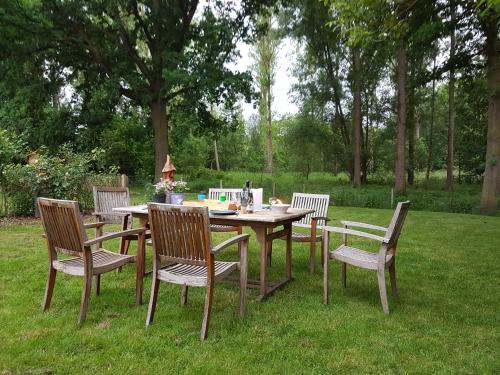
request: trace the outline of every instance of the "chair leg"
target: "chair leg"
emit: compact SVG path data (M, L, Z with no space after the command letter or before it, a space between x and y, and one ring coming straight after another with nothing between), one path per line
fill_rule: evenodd
M213 279L209 280L206 288L206 292L203 318L201 332L201 337L200 337L202 341L206 339L207 337L210 318L212 305L213 295L214 283Z
M321 249L321 265L323 265L324 261L323 243L323 239L322 238L320 243Z
M123 237L120 241L120 251L119 249L120 254L128 254L128 252L130 244L130 240L124 240ZM118 269L118 273L120 273L122 271L122 267L120 266Z
M342 287L345 288L346 288L346 263L342 262L341 264L341 268L342 272L341 271L342 277Z
M100 287L101 275L99 274L95 276L96 290L96 294L97 296L100 295Z
M394 297L397 297L398 295L396 279L396 272L395 259L393 259L393 261L389 267L390 280L391 284L392 294Z
M48 276L46 286L45 295L43 304L42 308L44 312L45 311L48 310L50 306L54 288L57 271L53 267L49 266Z
M78 324L82 324L85 321L87 312L88 304L91 292L92 278L92 274L89 273L88 275L84 275L83 280L83 287L81 300L80 313L79 317Z
M151 292L150 300L148 310L146 321L146 325L150 325L152 322L154 317L157 300L160 281L156 276L154 273L153 276Z
M314 274L315 270L315 258L316 242L315 240L311 240L310 245L310 253L309 268L310 274Z
M243 316L245 313L246 293L247 281L247 269L248 267L247 262L248 246L248 242L245 241L244 243L240 243L242 247L240 258L240 316Z
M241 254L241 242L238 242L237 247L238 251L238 255L240 258ZM237 235L239 235L243 233L242 227L238 227L237 231Z
M322 251L323 257L323 286L324 292L323 301L324 305L329 303L329 258L328 253L327 244L323 244L322 247L323 247Z
M181 305L183 305L183 306L187 304L188 296L188 286L186 285L182 285L181 288Z
M382 307L385 314L389 314L389 310L388 303L386 288L385 275L385 269L378 269L377 272L379 288L380 295Z

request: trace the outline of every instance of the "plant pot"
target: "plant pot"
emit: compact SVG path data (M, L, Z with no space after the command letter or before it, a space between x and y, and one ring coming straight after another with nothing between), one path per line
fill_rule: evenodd
M153 197L153 202L158 203L165 203L166 201L166 195L164 194L155 194Z
M182 205L184 200L184 193L171 193L170 196L170 203L173 204L178 205Z

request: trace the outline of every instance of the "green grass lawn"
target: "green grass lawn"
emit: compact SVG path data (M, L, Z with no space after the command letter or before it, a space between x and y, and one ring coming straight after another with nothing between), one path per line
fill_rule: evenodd
M238 315L238 290L236 284L217 284L208 341L199 342L204 289L191 288L188 306L180 307L180 288L162 282L154 324L147 329L144 325L148 303L134 307L134 268L126 267L122 273L109 273L102 277L101 296L91 298L86 322L80 327L76 326L82 279L58 274L51 309L45 314L40 309L46 280L47 252L39 224L4 224L0 228L0 373L53 373L58 374L77 373L219 373L281 374L340 373L485 374L500 373L500 217L494 217L410 211L398 248L398 275L399 299L389 298L391 314L385 317L380 305L375 272L348 268L348 288L341 290L339 264L331 263L331 303L326 306L322 304L322 271L311 276L308 272L308 249L300 244L293 244L293 281L265 302L255 302L256 290L248 291L247 315L241 320ZM330 207L330 216L336 225L343 218L387 225L392 214L391 210ZM279 276L284 266L284 242L279 242L274 247L271 277ZM249 274L255 277L258 271L258 255L256 241L251 237ZM230 248L221 258L236 258L236 248ZM144 300L149 301L150 278L146 278ZM376 250L372 243L352 241ZM218 235L213 238L218 241L228 235ZM340 239L336 235L331 241L336 244ZM112 242L110 248L117 249L117 242Z

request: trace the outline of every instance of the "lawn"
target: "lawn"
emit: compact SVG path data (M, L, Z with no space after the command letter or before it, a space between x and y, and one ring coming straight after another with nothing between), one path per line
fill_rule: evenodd
M398 276L399 298L389 298L391 314L385 317L380 305L375 273L348 267L348 286L343 292L340 285L340 265L331 263L331 303L326 306L322 304L322 271L308 275L308 249L294 243L293 260L294 280L265 302L257 302L255 290L248 291L247 315L242 319L237 316L238 290L234 284L217 284L208 341L199 342L204 290L192 288L187 307L179 304L180 288L162 283L154 323L150 328L144 326L147 304L134 307L134 267L126 267L122 273L111 273L103 276L100 296L91 298L86 322L80 328L76 325L81 289L81 279L58 274L51 310L46 313L40 311L46 278L47 254L39 223L0 225L0 373L64 374L69 373L171 373L330 374L334 373L489 374L500 373L500 217L410 211L399 245L398 256ZM332 224L338 224L341 218L387 225L392 214L392 210L338 207L330 207ZM271 275L279 276L284 264L284 242L275 245ZM249 272L252 277L259 271L256 241L251 237ZM228 259L236 257L236 248L231 248L221 257ZM146 278L144 298L148 302L150 278ZM376 249L372 243L351 242ZM216 235L215 242L228 235ZM118 242L112 242L110 247L116 249ZM332 242L340 241L337 235Z

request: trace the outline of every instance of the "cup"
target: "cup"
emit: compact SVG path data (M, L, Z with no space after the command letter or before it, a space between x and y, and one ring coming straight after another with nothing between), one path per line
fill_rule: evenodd
M219 196L220 203L221 202L225 202L226 200L226 196L222 194Z

